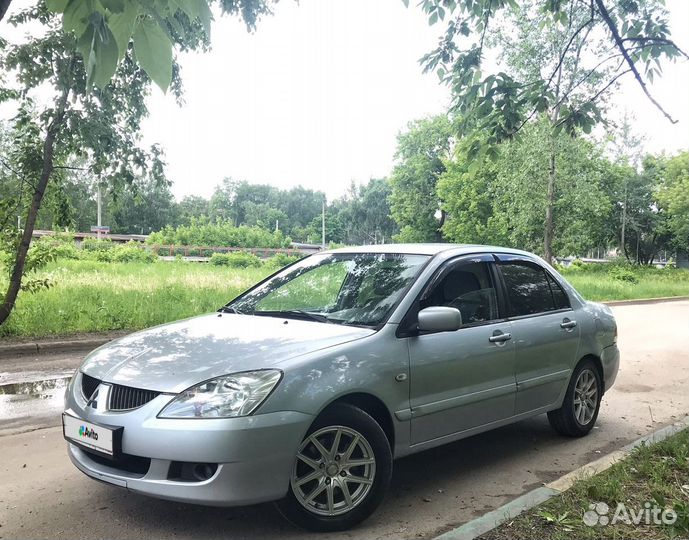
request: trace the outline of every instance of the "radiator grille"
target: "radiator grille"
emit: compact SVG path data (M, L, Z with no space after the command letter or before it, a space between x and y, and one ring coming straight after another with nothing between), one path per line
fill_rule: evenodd
M86 374L82 373L82 393L86 400L90 400L101 381L97 379Z
M108 408L110 410L119 411L135 409L144 405L152 400L160 394L158 392L113 384L110 390ZM101 382L100 380L82 373L82 384L81 382L83 396L89 401Z
M109 410L126 410L135 409L144 405L152 400L159 395L159 392L117 385L112 385L109 396Z

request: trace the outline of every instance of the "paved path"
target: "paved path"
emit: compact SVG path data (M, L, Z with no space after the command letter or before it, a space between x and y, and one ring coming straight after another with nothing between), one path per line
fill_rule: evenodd
M585 439L571 440L557 436L550 429L544 416L396 461L391 492L379 511L357 530L330 536L334 538L407 538L432 537L485 512L689 413L689 301L613 308L619 323L622 366L616 385L605 397L597 428ZM94 482L75 470L67 459L60 428L33 429L42 426L58 426L60 399L47 397L32 407L32 417L10 420L7 402L0 401L0 435L0 538L12 538L303 538L304 534L285 523L270 505L231 509L204 508L149 499ZM30 370L54 374L77 365L80 359L69 357L42 358ZM0 363L0 376L6 381L22 379L26 361Z

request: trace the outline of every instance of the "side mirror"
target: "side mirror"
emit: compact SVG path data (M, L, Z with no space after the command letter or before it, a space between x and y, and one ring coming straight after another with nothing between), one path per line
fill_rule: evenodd
M421 310L418 314L418 330L428 332L441 332L458 330L462 325L462 317L460 312L457 308L442 306L432 306Z

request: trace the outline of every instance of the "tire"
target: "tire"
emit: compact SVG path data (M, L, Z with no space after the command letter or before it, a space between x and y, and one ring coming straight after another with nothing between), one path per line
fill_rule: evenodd
M598 368L592 359L584 359L576 367L571 377L561 408L548 413L548 417L551 427L561 434L572 437L582 437L588 434L595 425L599 411L603 391L602 379ZM582 404L580 396L586 396ZM595 389L595 394L591 392Z
M342 403L334 405L322 413L310 428L299 449L291 475L290 485L287 496L276 504L279 511L287 520L300 527L311 531L326 532L345 530L359 524L371 515L382 501L389 485L392 473L392 455L388 439L379 424L369 414L354 406ZM338 452L333 452L335 438L339 438ZM343 485L350 495L347 502ZM354 461L359 465L346 465ZM316 446L315 442L320 443L321 449Z

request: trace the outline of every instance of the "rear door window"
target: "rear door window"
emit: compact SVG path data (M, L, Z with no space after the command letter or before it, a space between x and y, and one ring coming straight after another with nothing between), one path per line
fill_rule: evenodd
M511 316L520 316L536 314L554 310L555 304L545 271L537 265L522 261L511 261L500 264L499 267L504 279L507 297L511 308Z

